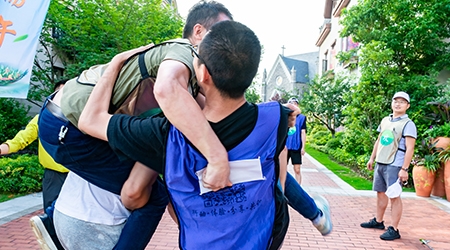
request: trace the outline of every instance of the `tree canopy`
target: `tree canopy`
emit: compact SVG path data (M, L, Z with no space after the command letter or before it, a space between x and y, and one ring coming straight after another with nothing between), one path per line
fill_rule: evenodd
M49 8L40 39L42 57L36 57L35 62L33 81L44 83L44 87L38 85L31 94L31 99L39 100L39 97L45 96L51 89L54 83L61 77L53 66L55 61L50 59L57 56L64 66L64 78L70 78L76 76L83 70L97 64L107 63L115 55L123 51L151 43L156 44L169 39L182 37L183 19L169 6L163 5L160 0L123 0L119 1L109 0L79 0L77 1L52 1Z
M442 86L437 81L438 73L445 69L449 69L450 63L450 41L450 0L384 0L376 1L362 0L356 5L343 11L343 18L340 22L343 26L341 33L342 37L350 36L357 42L361 44L358 52L360 77L358 84L353 87L347 100L348 106L345 111L348 117L346 128L356 131L372 131L372 138L375 139L375 130L382 118L391 112L390 104L393 94L398 91L405 91L410 94L412 102L408 112L419 128L419 135L427 125L422 119L424 113L428 112L427 102L431 101L437 97Z

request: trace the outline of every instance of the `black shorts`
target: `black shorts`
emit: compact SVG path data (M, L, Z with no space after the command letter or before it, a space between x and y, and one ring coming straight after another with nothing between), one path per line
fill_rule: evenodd
M293 165L299 164L302 164L302 160L301 149L297 149L299 150L288 150L287 162L288 160L288 163L290 158Z

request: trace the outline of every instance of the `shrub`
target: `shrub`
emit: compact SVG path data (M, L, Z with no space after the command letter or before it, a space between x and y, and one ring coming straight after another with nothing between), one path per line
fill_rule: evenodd
M326 144L326 147L329 149L337 149L342 147L341 140L340 142L339 138L331 138L331 140L330 138Z
M329 131L317 131L317 132L311 135L312 139L312 143L316 144L317 145L322 146L326 144L331 135Z
M429 135L428 136L433 138L440 137L450 137L450 122L447 122L442 125L437 125L433 126L425 132L425 135Z
M44 170L42 166L38 160L38 156L34 155L19 155L16 159L4 157L0 159L0 192L5 193L12 193L16 194L23 193L28 193L41 191L42 187L41 184Z
M25 107L24 105L13 99L4 98L0 98L0 143L5 141L14 137L17 132L22 128L26 126L30 119L27 115L28 111L29 111L29 107Z

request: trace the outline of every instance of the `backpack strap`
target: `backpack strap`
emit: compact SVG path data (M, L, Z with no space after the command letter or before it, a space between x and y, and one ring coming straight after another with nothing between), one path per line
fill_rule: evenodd
M139 54L138 62L141 75L142 79L145 79L151 76L149 74L147 68L145 64L145 53L140 53L142 54Z
M192 45L186 42L185 42L181 39L173 39L175 40L171 40L157 44L141 52L137 52L139 53L138 63L142 79L144 79L150 77L147 68L145 64L145 55L147 51L156 47L160 47L159 46L171 43L186 44L192 46L194 45ZM128 61L128 60L124 63L126 64ZM131 59L134 55L130 57Z

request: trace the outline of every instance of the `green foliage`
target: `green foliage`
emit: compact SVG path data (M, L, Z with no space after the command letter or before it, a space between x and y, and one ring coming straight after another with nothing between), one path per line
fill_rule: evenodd
M375 1L363 0L350 8L344 10L341 21L343 26L341 37L351 36L353 40L360 43L358 52L359 68L361 75L358 83L350 88L350 94L343 97L348 103L343 113L346 117L345 124L347 136L343 143L346 151L354 155L365 155L369 153L378 134L376 129L381 119L391 113L391 98L396 91L403 91L409 93L411 100L411 105L407 113L417 126L419 136L418 140L423 139L422 135L432 123L423 118L432 111L427 103L436 100L443 91L443 85L438 84L437 79L438 72L450 66L450 57L449 44L450 31L448 27L450 23L450 0L413 0ZM348 59L351 54L341 55L341 60Z
M336 138L331 138L331 140L330 138L326 144L326 147L329 149L338 149L342 147L342 145L340 139Z
M41 190L41 185L43 173L43 168L38 160L38 156L34 155L21 155L15 159L4 157L0 159L0 193L24 193L37 192Z
M182 37L183 20L172 8L161 4L161 0L123 0L119 1L101 0L81 0L79 1L52 1L49 8L40 39L41 51L45 56L36 57L33 72L33 81L43 83L43 87L39 85L33 86L28 97L33 100L40 100L51 92L55 82L62 78L55 66L56 56L60 59L64 67L64 77L69 78L77 76L80 72L94 65L106 63L115 55L124 51L151 43L156 44L169 39Z
M450 161L450 147L447 148L442 150L438 152L438 157L440 162L443 162Z
M26 126L30 119L27 115L30 108L25 106L14 99L4 98L0 98L0 143L2 143L9 139L13 138L18 131L22 128Z
M255 85L251 85L246 91L245 94L245 98L248 102L253 103L257 103L261 102L261 98L257 92L255 87L253 86Z
M412 160L411 164L414 165L423 166L429 171L434 172L440 167L439 154L438 149L440 152L441 148L436 148L436 145L437 141L434 141L432 138L428 137L429 138L422 139L420 143L415 148L415 153Z
M342 122L345 116L342 111L347 103L344 99L344 95L346 95L350 87L349 79L338 76L334 77L322 76L324 77L314 79L308 88L308 91L304 93L303 97L300 104L303 113L313 117L328 129L333 137L338 127L342 125Z
M448 65L449 59L449 42L447 39L450 35L450 29L448 29L450 22L450 0L382 0L378 1L362 0L355 5L343 12L343 18L340 23L344 26L341 33L342 37L351 36L356 41L366 45L374 41L379 42L384 45L380 49L393 51L391 62L398 68L400 74L406 73L423 75L432 72L438 72Z
M350 167L343 166L333 161L331 161L328 155L324 153L318 151L313 148L309 145L305 145L306 152L342 179L353 187L358 190L371 190L372 186L372 182L363 177L359 172L359 171L354 169Z
M322 146L326 145L328 140L331 136L332 135L328 132L330 131L318 131L315 133L310 135L311 140L310 138L311 143L315 144L316 145Z
M447 122L442 125L438 126L433 126L425 132L425 136L426 135L432 138L441 137L450 137L450 122Z

